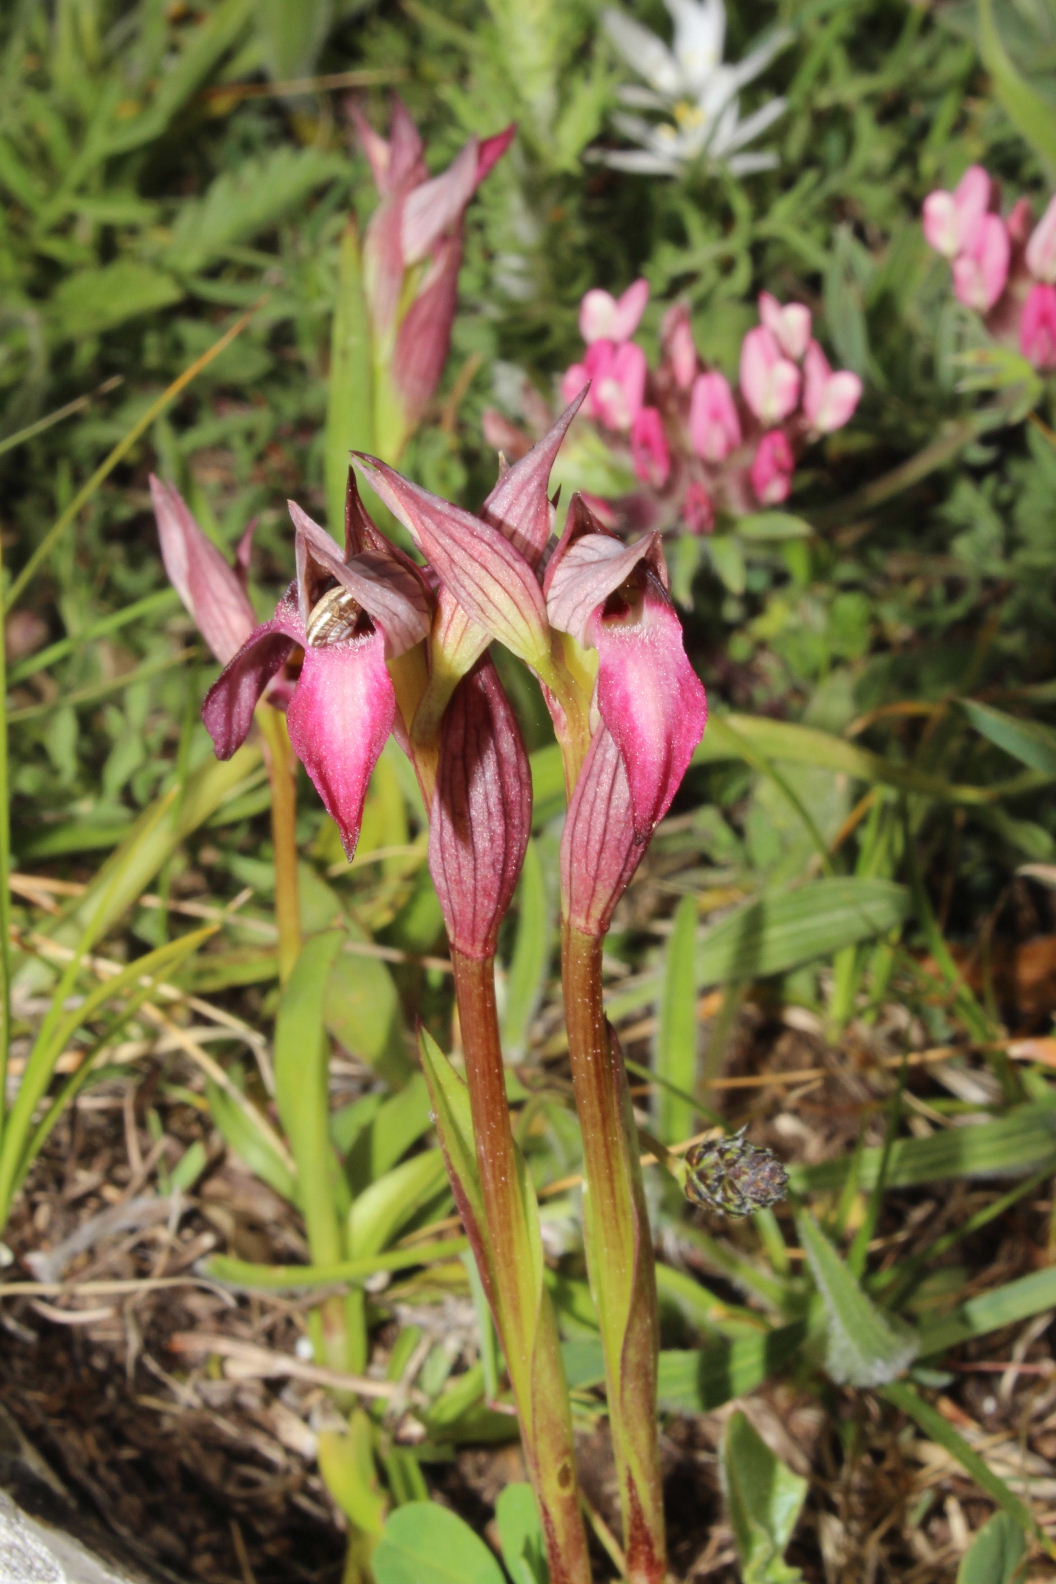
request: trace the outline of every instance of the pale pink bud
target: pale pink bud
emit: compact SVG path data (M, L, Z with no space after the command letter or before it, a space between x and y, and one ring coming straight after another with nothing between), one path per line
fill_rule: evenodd
M800 373L795 364L784 357L773 333L763 325L748 332L742 345L740 364L740 383L742 394L752 412L765 424L778 424L795 409L800 393Z
M945 257L952 259L959 253L971 247L990 204L992 192L992 180L982 166L971 166L965 173L954 192L937 190L928 195L923 204L923 228L928 244Z
M610 340L595 341L588 350L584 365L592 382L589 403L591 415L608 428L624 433L630 429L643 404L647 365L645 352L634 343L613 344Z
M1029 198L1023 197L1015 202L1006 219L1006 228L1013 251L1025 248L1026 243L1034 227L1034 215L1033 206Z
M714 504L704 484L695 479L687 489L683 506L683 514L687 528L694 534L710 534L715 528L715 511Z
M797 363L803 356L810 339L812 322L810 310L803 303L793 302L782 306L770 293L762 292L759 298L759 312L763 325L770 330L783 354Z
M1034 229L1026 246L1025 259L1028 268L1036 280L1050 284L1056 281L1056 196L1050 202L1042 218Z
M1021 314L1019 329L1020 346L1024 355L1036 368L1046 370L1056 368L1056 286L1049 284L1035 284L1028 295Z
M649 284L643 277L636 281L618 299L599 287L588 291L582 299L579 318L579 327L585 343L590 344L600 339L606 339L618 343L629 341L639 324L650 294Z
M955 294L962 303L980 313L987 313L1002 295L1008 278L1011 248L1006 226L999 216L987 213L982 219L970 245L955 258L952 266Z
M707 372L698 375L693 384L689 418L689 435L694 451L704 460L713 464L721 463L740 445L742 438L741 426L730 385L720 372Z
M169 578L217 659L225 665L239 650L257 625L255 613L240 577L213 542L207 538L177 490L151 474L150 485L164 564Z
M573 365L562 376L560 387L561 400L567 405L590 383L592 376L585 363L580 362Z
M661 490L669 478L671 466L670 451L660 412L654 407L643 407L634 419L631 436L632 455L636 474L641 481Z
M693 335L689 310L685 303L675 303L665 315L662 331L663 359L678 388L684 391L690 390L699 368L699 359Z
M783 431L775 430L763 435L751 465L750 476L753 489L760 503L765 506L780 504L787 499L790 492L794 465L794 458L790 442Z
M857 375L849 371L833 372L819 344L812 340L807 350L804 365L803 411L812 429L821 434L831 433L846 425L856 409L862 392L862 382Z

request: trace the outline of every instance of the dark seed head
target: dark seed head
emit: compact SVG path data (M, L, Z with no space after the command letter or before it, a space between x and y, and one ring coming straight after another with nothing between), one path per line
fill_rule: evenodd
M730 1215L743 1216L771 1206L783 1199L787 1193L788 1178L785 1166L768 1150L748 1143L743 1128L737 1135L694 1145L685 1155L686 1175L683 1190L693 1203Z

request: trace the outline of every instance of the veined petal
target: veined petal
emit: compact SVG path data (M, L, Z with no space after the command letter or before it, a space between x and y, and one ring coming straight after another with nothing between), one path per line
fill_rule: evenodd
M422 183L409 193L403 208L401 239L406 264L413 264L423 259L440 239L457 224L474 193L478 184L478 143L475 139L466 144L449 167L440 175Z
M306 642L304 628L292 589L281 601L272 620L258 627L230 661L207 695L202 710L203 720L213 739L219 759L229 759L247 738L256 704L272 679L281 668L293 648Z
M506 470L486 499L481 514L485 521L500 530L531 566L537 567L550 537L553 514L548 493L550 473L563 440L587 393L586 388L580 390L543 438L522 458Z
M531 773L521 733L492 662L485 657L459 684L444 717L437 785L430 824L430 865L452 946L465 955L479 958L494 955L499 924L507 911L523 864L531 822Z
M644 567L628 588L626 599L614 594L593 617L593 638L599 654L598 705L604 721L620 749L626 765L632 804L635 835L645 841L668 809L704 731L707 719L706 695L684 652L681 624L672 603L653 572Z
M314 783L326 808L337 823L348 858L353 857L360 830L367 783L394 724L396 707L395 690L386 665L384 639L380 632L323 648L306 647L301 675L287 714L291 743Z
M417 545L466 614L531 666L549 655L549 633L542 593L532 566L498 529L411 482L377 459L361 453L353 453L377 493L409 531Z
M150 485L165 572L212 651L223 665L232 658L257 626L256 617L240 577L215 544L205 535L177 490L151 474Z
M571 800L562 837L561 858L563 907L569 924L585 933L599 937L607 932L613 911L646 850L646 843L636 839L628 778L622 752L603 723L595 734Z
M659 533L629 546L611 535L585 531L570 544L566 540L554 556L548 570L546 588L548 613L553 626L572 635L583 645L593 645L592 621L598 609L630 576L639 563L655 553L660 541Z

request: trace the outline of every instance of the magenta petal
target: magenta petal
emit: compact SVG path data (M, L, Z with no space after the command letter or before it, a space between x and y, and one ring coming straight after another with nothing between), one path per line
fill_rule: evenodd
M451 332L457 305L458 278L462 260L461 237L453 236L439 243L426 278L399 325L393 362L393 379L401 399L403 423L408 431L417 427L439 384L450 348Z
M533 568L498 529L410 482L374 457L353 453L379 496L410 532L416 544L462 609L494 638L531 664L549 650L549 631L543 598Z
M302 672L287 715L291 743L339 828L348 859L353 857L360 830L367 783L394 724L396 704L393 684L386 665L383 641L379 632L365 639L318 649L306 648Z
M570 542L566 538L547 569L546 592L548 614L553 625L576 638L581 644L593 644L592 618L600 605L625 582L639 564L654 559L660 543L660 534L654 534L629 546L611 535L588 531Z
M491 660L485 659L459 683L444 717L438 778L431 820L430 865L452 946L465 955L481 958L494 955L499 924L508 909L523 861L531 824L531 774L520 731Z
M629 784L622 752L603 723L593 740L570 803L561 846L563 907L569 924L592 937L606 934L613 912L647 847L635 835Z
M165 571L216 658L225 665L246 641L258 623L239 573L227 562L219 549L206 537L178 491L151 474L150 485Z
M707 724L706 693L685 655L679 618L665 593L651 575L647 573L638 613L626 620L612 619L599 612L594 624L594 637L599 653L598 707L624 758L629 782L636 836L644 841L668 809Z
M292 595L287 595L280 603L272 620L258 627L230 662L209 691L202 707L202 718L213 739L217 756L224 760L229 759L247 738L257 702L294 647L304 642L304 632Z
M506 470L485 501L481 514L486 521L499 529L534 568L538 565L550 537L553 514L549 498L549 478L558 452L572 421L586 397L587 389L582 388L543 438L522 458Z

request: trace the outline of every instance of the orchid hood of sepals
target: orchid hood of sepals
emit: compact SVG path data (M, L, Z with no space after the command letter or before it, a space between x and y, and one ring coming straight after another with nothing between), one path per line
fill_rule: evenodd
M430 866L452 947L466 956L484 959L495 954L499 926L509 906L522 866L531 826L531 773L521 733L492 661L484 656L457 687L446 712L441 737L440 762L430 824Z
M326 532L291 503L296 532L297 578L278 605L274 617L253 632L207 695L202 714L220 758L229 758L248 736L256 701L294 649L304 650L301 671L288 708L288 727L292 744L339 828L350 859L358 840L367 783L396 718L396 694L385 659L403 653L427 636L433 604L423 580L407 561L372 548L347 558Z
M546 572L547 605L552 624L598 654L597 706L605 726L621 752L628 780L635 840L645 842L667 810L706 727L707 711L705 691L685 655L680 621L669 596L659 534L630 546L602 530L579 496L570 505L568 528Z
M580 392L537 444L511 467L504 469L477 518L427 491L374 458L357 454L355 460L383 501L406 528L440 580L440 592L431 648L435 664L449 685L466 673L494 638L534 666L549 656L549 632L537 571L552 530L553 512L547 492L555 456L586 393ZM446 704L446 695L435 702Z
M258 623L242 579L200 527L177 490L151 474L150 485L164 565L169 579L217 659L224 665L239 651Z

